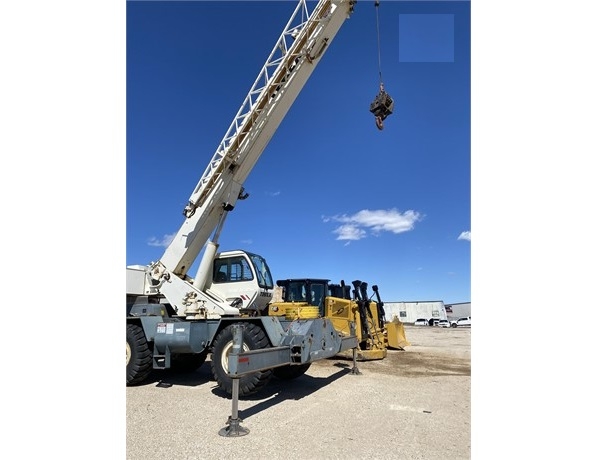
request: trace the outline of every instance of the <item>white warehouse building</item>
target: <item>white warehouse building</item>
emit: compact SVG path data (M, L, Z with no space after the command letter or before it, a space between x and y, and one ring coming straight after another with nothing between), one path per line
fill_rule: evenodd
M464 302L462 303L446 304L445 307L447 316L450 321L458 319L464 317L471 317L471 302Z
M392 321L395 315L402 323L413 323L418 319L422 318L427 319L432 326L434 322L443 319L448 319L445 306L443 301L409 301L407 302L385 302L383 306L387 321Z

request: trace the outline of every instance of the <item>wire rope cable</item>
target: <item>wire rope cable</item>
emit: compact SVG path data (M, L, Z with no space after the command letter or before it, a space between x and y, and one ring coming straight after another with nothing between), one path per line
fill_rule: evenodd
M380 39L379 16L379 0L375 0L376 19L376 23L377 43L378 61L379 81L381 85L383 82L382 78L381 61L381 50Z

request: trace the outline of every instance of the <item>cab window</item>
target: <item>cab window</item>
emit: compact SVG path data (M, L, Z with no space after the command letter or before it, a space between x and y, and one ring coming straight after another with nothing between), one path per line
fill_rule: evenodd
M213 282L219 283L221 282L225 282L248 281L253 280L253 276L251 268L247 260L243 257L233 257L225 259L219 259L215 260L213 268Z

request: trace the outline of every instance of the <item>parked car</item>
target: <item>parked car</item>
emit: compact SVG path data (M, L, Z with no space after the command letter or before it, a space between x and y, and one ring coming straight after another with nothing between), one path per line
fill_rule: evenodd
M441 319L443 320L439 320L439 322L437 324L438 327L449 328L450 326L450 322L447 320Z
M453 327L471 327L471 318L470 316L468 317L464 317L452 322L451 325Z
M429 325L429 321L428 320L423 318L418 318L414 323L415 326L427 326Z

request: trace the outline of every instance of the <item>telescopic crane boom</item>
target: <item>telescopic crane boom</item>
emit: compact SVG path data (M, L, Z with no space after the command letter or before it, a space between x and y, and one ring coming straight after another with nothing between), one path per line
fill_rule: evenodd
M306 0L300 0L222 140L192 193L183 211L185 220L161 258L144 268L145 276L144 295L161 294L178 314L190 318L211 318L238 314L240 306L249 306L243 300L233 303L214 289L206 289L209 277L213 272L213 261L217 251L219 235L228 212L233 210L238 200L247 197L243 184L270 140L342 25L353 11L356 0L320 0L309 16ZM204 247L206 249L194 280L186 275ZM272 289L271 273L263 273L271 282L258 283L262 289ZM263 263L263 270L268 271L267 265Z

